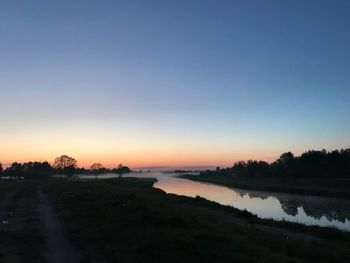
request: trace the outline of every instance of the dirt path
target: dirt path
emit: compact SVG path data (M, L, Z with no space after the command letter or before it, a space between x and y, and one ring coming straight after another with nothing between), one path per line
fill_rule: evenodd
M41 234L40 223L36 207L37 207L36 200L33 189L37 189L30 184L20 181L15 181L1 185L2 191L7 192L2 198L0 209L0 262L23 263L23 262L44 263L45 259L42 255L45 250L45 245L43 235Z
M54 212L46 194L38 186L37 191L38 201L38 205L39 213L43 223L43 232L46 236L47 242L47 259L49 263L72 263L79 262L78 255L73 249L71 245L68 241L65 236L63 227L58 220Z

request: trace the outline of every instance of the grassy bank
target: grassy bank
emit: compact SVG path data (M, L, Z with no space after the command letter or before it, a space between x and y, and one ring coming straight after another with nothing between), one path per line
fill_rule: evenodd
M0 184L0 262L9 262L13 263L30 262L42 263L46 262L45 257L46 250L45 245L45 238L41 230L42 225L36 207L35 183L21 180L6 181L2 180Z
M321 179L313 178L309 179L301 178L284 178L280 179L268 177L261 178L255 177L237 177L231 176L210 174L196 175L183 174L178 176L180 177L192 180L217 184L229 187L252 190L268 191L290 193L308 195L314 195L330 197L346 198L350 198L350 179Z
M48 199L55 216L63 227L63 235L79 256L79 262L230 262L349 262L350 233L328 228L309 227L298 224L259 219L248 212L211 202L199 197L193 198L168 194L152 187L154 181L132 178L119 178L107 180L75 181L63 179L26 180L2 181L0 185L1 218L8 220L8 224L2 224L0 236L0 262L45 262L49 246L48 233L38 212L40 201L37 193L40 188Z
M219 205L200 198L191 198L167 194L160 190L151 187L154 182L131 178L85 182L78 182L63 180L47 180L43 185L43 189L49 196L61 221L64 223L72 243L78 248L84 262L201 262L347 262L349 258L349 249L350 239L349 234L335 230L316 227L311 227L269 220L261 220L250 214L233 208Z

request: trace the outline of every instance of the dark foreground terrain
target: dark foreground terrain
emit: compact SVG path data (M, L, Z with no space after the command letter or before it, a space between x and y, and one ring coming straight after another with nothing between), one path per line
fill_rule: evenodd
M111 180L74 181L63 179L56 179L0 181L0 215L1 219L0 232L0 262L167 262L350 262L350 234L329 228L309 227L283 222L276 222L269 220L261 220L248 213L207 201L201 198L191 198L167 194L160 190L152 188L153 181L133 178L119 178Z

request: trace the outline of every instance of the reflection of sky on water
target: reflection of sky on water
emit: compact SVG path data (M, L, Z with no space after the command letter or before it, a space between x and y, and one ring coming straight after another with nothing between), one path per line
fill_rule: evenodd
M175 177L173 173L166 173L152 172L150 173L132 173L127 176L144 178L149 177L157 178L158 182L153 186L166 192L181 195L193 197L197 195L224 205L229 205L242 210L244 209L262 218L272 218L272 219L303 223L309 225L331 226L350 231L350 200L312 196L308 196L279 193L271 193L259 191L252 191L237 189L233 189L213 184L203 183ZM101 175L100 178L106 178L115 177L115 175Z

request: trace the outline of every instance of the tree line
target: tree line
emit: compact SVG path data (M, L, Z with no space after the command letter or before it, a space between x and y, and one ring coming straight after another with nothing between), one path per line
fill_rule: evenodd
M330 151L323 150L319 151L313 150L306 151L299 156L294 156L294 154L290 152L283 153L276 161L270 163L263 161L250 160L237 162L231 167L222 169L218 167L215 171L208 171L202 172L202 174L227 175L234 176L251 177L268 176L273 177L312 178L350 178L350 148L345 149Z
M31 176L42 176L57 175L62 174L67 176L71 176L74 174L89 174L97 176L98 174L109 173L114 173L120 176L125 173L131 172L130 168L121 164L120 164L115 168L110 169L103 167L101 163L95 163L91 165L90 169L83 168L77 166L77 160L67 155L63 155L56 158L52 164L46 161L42 162L27 162L23 163L13 162L8 168L4 168L0 162L0 176L22 177Z

